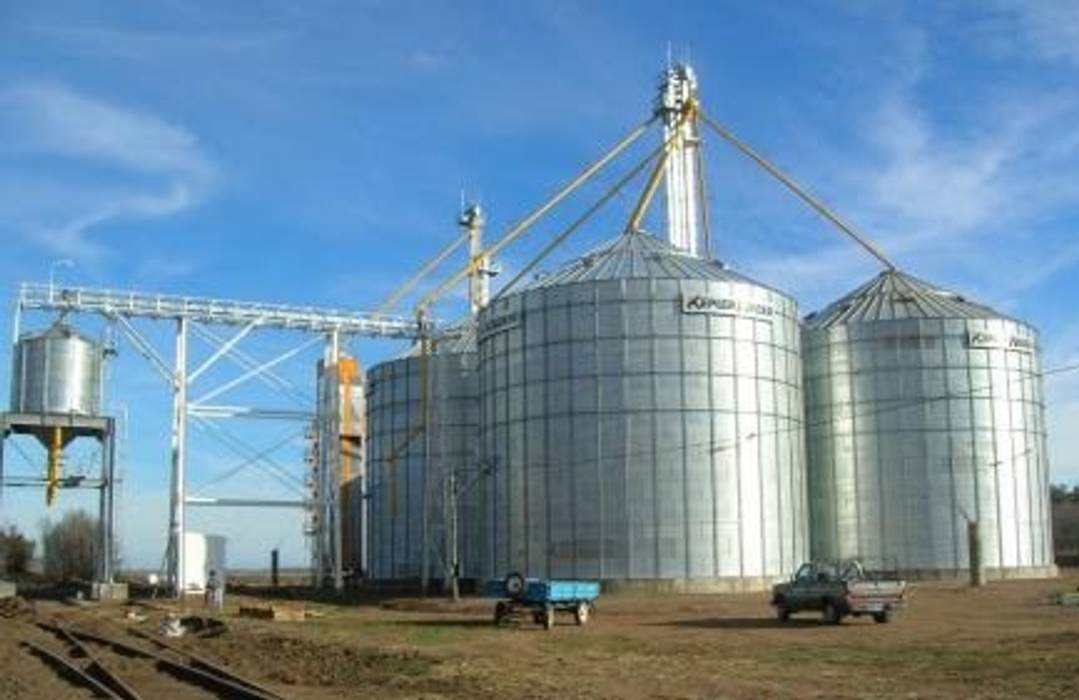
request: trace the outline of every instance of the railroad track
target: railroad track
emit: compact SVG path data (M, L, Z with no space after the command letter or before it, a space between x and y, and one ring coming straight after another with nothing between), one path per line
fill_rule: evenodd
M92 692L95 696L116 700L150 700L148 696L139 693L137 688L118 673L116 668L97 652L97 648L105 648L118 655L143 659L159 670L180 681L200 688L218 697L242 700L287 700L278 693L243 677L205 658L136 630L129 630L141 639L151 643L156 649L56 623L36 623L39 628L54 635L65 646L61 650L36 642L25 640L21 643L28 651L54 668L65 679Z

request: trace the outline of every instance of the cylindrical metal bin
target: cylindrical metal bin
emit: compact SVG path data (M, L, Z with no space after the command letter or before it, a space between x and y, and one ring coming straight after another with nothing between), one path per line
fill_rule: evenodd
M984 563L990 576L1037 576L1054 574L1042 380L1037 334L1033 327L899 272L888 271L806 320L804 334L808 463L813 554L815 558L861 557L878 566L897 569L910 577L949 577L968 573L967 521L977 521Z
M82 415L99 415L101 400L101 376L103 355L101 346L66 325L57 324L42 332L22 335L14 346L11 382L11 411L18 413L72 413Z
M477 443L478 417L475 336L472 325L450 331L436 339L433 353L425 360L416 347L406 356L374 366L368 373L368 464L370 480L369 566L371 578L382 581L419 579L423 572L424 529L427 528L429 574L432 579L443 578L448 534L444 517L447 488L455 484L458 492L458 532L460 572L463 578L475 577L476 545L474 491L468 487L475 482L478 469ZM422 397L425 377L429 384L431 400L428 431Z
M497 577L514 570L541 577L580 577L658 589L759 589L792 572L808 555L799 325L795 300L708 260L690 256L640 232L630 232L560 270L494 302L481 313L478 326L482 476L479 489L483 575Z

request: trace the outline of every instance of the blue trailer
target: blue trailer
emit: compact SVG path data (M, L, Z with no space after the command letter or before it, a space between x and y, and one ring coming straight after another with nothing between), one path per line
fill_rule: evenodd
M585 625L595 609L595 602L600 593L600 583L593 581L561 580L545 580L525 577L518 573L511 573L503 579L489 580L484 587L484 596L501 599L495 604L494 621L497 626L522 615L531 614L534 621L549 630L553 627L556 612L572 613L578 625Z

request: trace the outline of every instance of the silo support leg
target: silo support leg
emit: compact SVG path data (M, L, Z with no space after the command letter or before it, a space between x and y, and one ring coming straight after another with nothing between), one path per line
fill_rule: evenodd
M185 582L184 548L186 480L185 474L186 450L186 421L188 409L187 394L187 320L181 318L177 323L175 355L175 367L172 378L173 390L173 421L171 459L172 464L170 510L170 564L169 577L174 596L181 599Z

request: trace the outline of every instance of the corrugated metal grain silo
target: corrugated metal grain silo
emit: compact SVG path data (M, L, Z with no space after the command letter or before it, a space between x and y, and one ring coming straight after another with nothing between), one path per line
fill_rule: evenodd
M579 577L673 589L754 589L790 573L808 554L799 324L795 300L710 261L685 253L640 232L629 232L551 275L492 302L478 318L482 478L477 487L483 531L482 573L499 577L514 569L534 576Z
M1054 574L1044 408L1037 332L1032 326L892 269L805 320L804 336L808 465L813 556L819 558L859 556L917 578L961 575L968 570L967 519L977 520L983 561L990 576L1037 576Z
M419 580L423 573L424 526L428 527L430 577L440 579L445 546L445 530L443 501L446 478L452 470L465 484L477 471L478 394L474 327L470 324L446 331L436 339L434 351L427 359L431 396L429 436L424 429L423 389L424 361L416 347L404 357L378 364L368 372L368 465L370 476L369 576L376 580ZM466 489L459 498L459 551L463 577L472 577L476 553L474 505Z
M11 411L17 413L67 413L95 416L100 414L103 353L101 345L85 337L69 326L57 324L44 331L20 336L13 349L11 392Z

